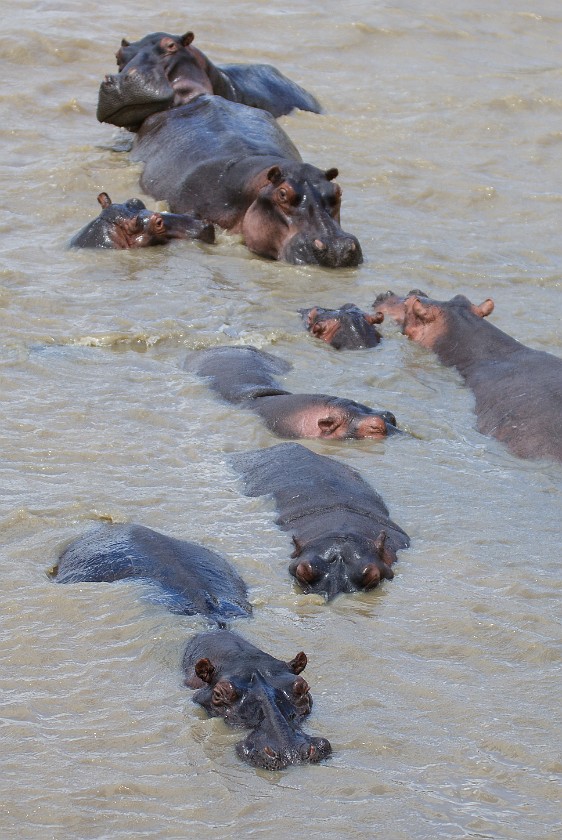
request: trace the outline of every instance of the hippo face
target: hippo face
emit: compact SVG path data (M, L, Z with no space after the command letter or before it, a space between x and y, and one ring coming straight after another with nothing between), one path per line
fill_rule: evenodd
M271 770L280 769L294 763L317 762L331 753L331 746L326 739L309 737L300 727L300 719L308 714L312 705L312 700L307 682L299 675L306 665L306 655L301 652L290 663L282 663L276 660L278 667L269 667L264 659L264 671L254 667L230 669L226 667L215 666L208 658L199 659L195 664L194 669L196 678L207 685L195 693L193 699L207 710L210 715L223 717L228 724L252 728L251 734L236 746L238 755L255 766ZM188 684L195 685L193 678Z
M295 264L313 264L337 268L358 266L362 261L361 247L356 237L343 231L339 223L341 196L341 187L333 182L338 173L338 169L331 169L324 172L310 165L296 163L283 169L277 165L271 167L265 174L265 181L258 191L257 197L245 215L242 230L247 247L261 255L283 260Z
M352 535L336 539L331 538L316 541L311 545L304 547L293 537L295 548L289 570L297 580L305 592L319 594L330 600L340 593L373 589L384 579L392 579L394 575L391 567L397 555L387 543L386 532L382 531L376 541Z
M478 306L473 304L464 295L458 295L446 302L432 300L423 292L414 289L404 298L400 298L391 292L379 295L373 305L377 314L388 315L400 325L404 334L417 343L427 348L434 349L449 335L454 332L455 324L471 318L484 318L493 311L494 305L492 300L488 299Z
M113 204L107 193L103 192L99 194L97 199L102 208L100 215L81 230L71 241L71 247L96 247L118 249L130 249L165 244L172 239L196 238L206 242L214 242L214 226L185 214L164 214L148 210L140 199L131 199L121 204Z
M107 76L100 86L97 115L98 120L133 129L137 128L147 116L171 107L179 106L204 93L213 93L212 85L205 68L205 60L200 51L189 49L194 34L189 32L179 38L165 33L153 33L135 44L124 43L116 55L120 73Z
M375 346L381 341L381 336L374 325L382 322L383 318L382 313L369 314L362 312L355 304L348 303L336 310L332 310L316 307L309 309L300 310L301 314L309 332L317 338L326 342L337 350L344 349L356 350Z

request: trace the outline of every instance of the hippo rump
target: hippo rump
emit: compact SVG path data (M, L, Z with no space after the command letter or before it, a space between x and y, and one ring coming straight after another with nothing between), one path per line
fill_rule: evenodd
M243 580L224 558L200 545L167 536L143 526L132 524L101 525L74 541L61 553L58 563L49 573L58 583L107 582L129 579L139 579L154 585L155 596L149 600L165 605L171 612L186 615L201 614L220 625L229 619L250 616L252 609L247 600L247 589Z
M192 699L213 716L221 716L230 725L251 728L251 733L235 747L239 757L255 766L270 770L280 770L292 764L315 763L331 754L331 745L325 738L311 737L302 731L300 720L311 712L312 700L307 682L300 675L307 663L307 656L301 651L289 663L277 659L252 645L241 637L227 630L199 634L189 641L183 657L183 667L186 685L197 690Z
M303 162L295 146L269 113L214 96L202 95L187 104L146 118L134 139L131 159L145 163L141 179L142 189L157 200L166 200L173 212L190 214L213 222L231 233L241 234L247 247L258 255L297 264L313 264L336 268L356 266L363 260L359 241L340 227L341 188L334 181L339 172L334 168L325 171Z
M217 67L198 49L192 45L194 36L190 31L179 37L158 31L132 43L124 39L116 55L119 73L106 76L99 89L97 114L98 120L135 130L149 114L184 104L202 93L217 95L229 100L265 110L277 117L298 109L320 113L320 105L312 95L268 64L231 64Z
M541 458L562 461L562 359L548 353L527 347L484 319L494 310L494 304L491 298L476 306L459 294L446 302L431 300L425 293L415 290L403 299L390 292L380 295L373 304L376 311L395 320L402 328L403 333L418 344L434 351L444 365L455 367L474 393L478 430L503 442L513 454L523 458Z
M351 400L323 394L293 394L281 388L273 376L286 373L292 366L282 359L249 346L216 347L189 356L186 363L187 368L208 379L210 386L225 399L259 415L269 430L279 437L290 439L303 438L360 439L366 438L381 439L397 432L395 416L388 411L377 410Z
M102 209L98 217L83 227L70 241L70 247L83 248L131 249L165 244L174 239L197 239L207 243L214 243L214 225L184 214L163 213L147 210L145 204L139 199L130 199L122 204L113 204L107 193L103 192L98 195L97 200Z
M378 345L381 339L381 335L374 325L381 323L384 317L380 314L371 314L363 312L354 303L346 303L338 309L333 310L317 307L299 310L308 331L315 337L329 344L336 350L354 350L370 348Z
M407 534L389 518L389 512L382 498L356 471L327 457L318 455L299 444L289 443L258 451L233 455L231 461L244 480L247 496L273 495L279 516L275 523L292 534L294 549L289 570L306 592L322 594L328 601L339 593L371 589L384 579L393 579L392 566L397 558L397 551L408 547L410 542Z

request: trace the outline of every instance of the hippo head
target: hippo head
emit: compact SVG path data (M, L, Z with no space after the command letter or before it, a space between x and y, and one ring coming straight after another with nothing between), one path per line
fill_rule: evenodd
M392 579L394 574L391 567L396 559L396 553L387 542L386 532L382 531L376 540L350 535L338 539L328 538L315 541L306 546L302 546L296 537L292 537L295 547L289 569L306 593L322 594L329 601L340 593L373 589L384 579Z
M194 666L195 676L207 685L195 693L193 700L203 706L212 716L221 716L231 725L249 727L252 731L237 747L238 755L255 766L272 770L282 769L290 764L319 761L331 753L331 747L328 741L322 738L312 738L302 731L299 721L311 710L312 700L307 682L299 675L307 663L306 655L301 651L291 662L278 664L282 667L275 672L262 673L259 669L247 671L239 670L229 675L228 670L217 667L207 658L199 659Z
M124 40L116 55L119 68L119 74L106 76L100 87L97 112L97 120L136 130L148 115L173 107L181 105L204 93L213 93L212 84L206 71L205 60L200 51L189 49L194 34L189 32L179 37L160 32L147 36L134 45Z
M399 433L395 416L390 411L374 409L355 401L336 397L326 397L325 409L317 419L318 430L316 436L324 438L339 439L370 439L381 440L393 434Z
M337 350L344 349L362 349L376 346L381 341L381 335L374 326L383 321L383 315L379 313L369 314L362 312L358 307L351 303L346 303L338 310L331 310L318 307L300 310L303 319L309 332L317 338L326 342Z
M474 305L464 295L457 295L449 301L443 302L433 300L425 293L419 290L414 290L402 299L390 291L378 296L373 305L376 314L390 317L399 324L406 336L422 346L435 350L453 329L453 321L456 326L467 319L484 318L494 310L494 302L488 298L481 305Z
M339 223L341 199L341 188L334 181L339 171L334 168L324 172L308 164L295 163L284 166L274 165L262 174L262 181L257 197L245 215L242 231L247 246L256 253L295 264L314 264L326 267L340 268L358 266L362 261L361 247L356 237L343 231Z

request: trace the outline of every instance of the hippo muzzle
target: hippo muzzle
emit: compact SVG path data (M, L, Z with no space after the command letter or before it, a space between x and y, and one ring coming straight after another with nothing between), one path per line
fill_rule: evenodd
M361 264L363 259L360 243L356 237L342 231L324 233L327 235L320 234L316 236L305 233L297 234L288 241L280 257L290 263L299 265L314 264L324 267L333 268L355 267Z
M175 94L161 69L155 66L151 72L141 72L135 67L118 74L107 75L100 86L96 114L98 121L132 129L138 128L147 117L155 113L168 109L173 103Z

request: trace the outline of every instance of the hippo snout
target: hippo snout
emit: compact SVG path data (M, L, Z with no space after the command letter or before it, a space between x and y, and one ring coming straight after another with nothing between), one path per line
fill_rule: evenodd
M359 241L354 235L344 233L336 236L326 233L326 235L313 238L297 235L288 242L282 258L294 264L316 264L323 267L334 268L355 267L361 264L363 260L362 250Z
M330 742L326 738L316 737L311 737L299 730L295 730L291 736L291 743L279 744L275 736L265 737L263 731L259 728L248 735L246 739L236 745L236 751L239 757L256 767L272 771L280 770L295 764L317 763L331 755L332 749Z

